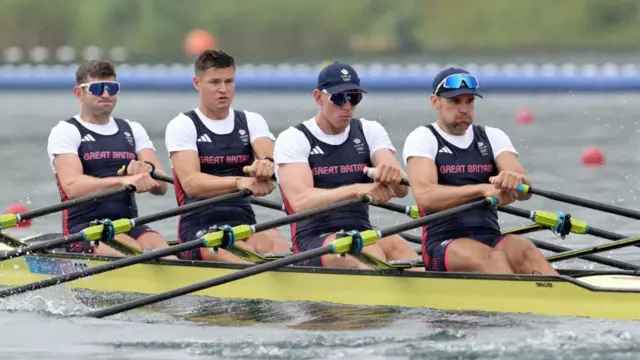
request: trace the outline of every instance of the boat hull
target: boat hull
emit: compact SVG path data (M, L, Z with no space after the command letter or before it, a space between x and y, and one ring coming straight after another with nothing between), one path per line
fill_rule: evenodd
M626 272L586 273L587 275L572 277L563 275L555 277L528 275L486 275L462 273L419 272L350 270L298 267L289 268L268 272L200 291L193 294L220 298L259 299L278 301L297 301L324 302L351 305L413 307L438 309L538 314L636 320L640 319L640 277ZM155 263L139 264L66 283L64 286L101 292L121 292L154 294L225 275L247 267L243 265L167 260ZM90 255L55 254L43 256L27 256L0 262L0 285L16 286L99 265L116 259Z

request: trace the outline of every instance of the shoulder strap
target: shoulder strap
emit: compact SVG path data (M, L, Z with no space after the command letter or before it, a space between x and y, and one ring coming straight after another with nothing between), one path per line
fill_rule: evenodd
M200 124L200 120L195 110L190 110L192 111L184 112L183 114L192 120L196 128L197 129L198 129Z
M64 121L76 127L80 133L80 134L84 134L85 133L85 129L78 121L75 117L72 117Z
M245 112L243 111L234 110L234 121L239 123L241 125L248 130L248 122L247 117Z
M314 138L310 131L309 130L304 124L305 123L300 123L296 125L293 127L301 131L305 136L311 145L313 146L314 142L315 144Z

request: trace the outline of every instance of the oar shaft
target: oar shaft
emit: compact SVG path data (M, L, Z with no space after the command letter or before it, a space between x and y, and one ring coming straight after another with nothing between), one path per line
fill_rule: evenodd
M17 257L30 253L37 252L54 248L68 244L74 242L83 240L82 234L74 234L69 236L56 239L49 241L31 245L26 247L10 250L0 254L0 261L11 259Z
M131 185L127 185L121 188L109 190L101 193L85 196L62 202L58 204L37 209L18 214L20 220L26 220L47 215L74 207L116 195L122 194L122 193L135 191L135 187Z
M479 200L473 201L459 206L428 215L424 217L389 227L380 230L381 237L384 237L413 229L419 226L424 225L430 222L435 222L452 216L453 215L484 205L493 205L497 204L497 199L490 197Z
M294 264L312 257L317 257L329 254L333 251L331 246L326 246L301 253L293 255L274 261L252 266L246 269L208 280L173 290L168 292L157 294L116 305L112 307L91 312L85 315L92 317L101 318L113 315L139 307L148 305L173 298L227 283L233 281L238 280L286 266Z
M168 175L160 174L154 171L154 172L151 173L151 176L153 179L165 182L172 184L174 184L174 179Z
M201 200L196 202L153 214L144 216L141 216L131 220L133 225L141 225L162 220L187 213L214 204L227 201L237 198L252 195L248 190L244 190L211 198L205 200Z
M635 219L640 219L640 212L635 210L628 209L612 205L594 201L560 193L551 191L543 190L531 187L527 185L521 185L517 188L519 192L534 194L558 201L563 202L596 210L610 213Z
M582 255L580 259L624 270L640 270L640 266L637 266L630 263L624 262L618 260L602 257L595 255ZM530 239L537 247L541 249L558 253L569 251L573 250L570 248L534 239Z
M580 249L572 250L557 254L547 257L548 262L554 262L561 261L584 256L585 255L594 254L626 247L632 246L640 243L640 236L635 238L631 238L620 240L614 242L596 246Z
M128 257L80 271L66 274L35 282L2 290L0 290L0 298L2 298L49 287L86 277L94 275L148 261L157 259L161 257L167 256L184 251L195 249L202 246L202 240L193 240L180 244L165 248L158 249L153 251L136 256Z
M251 203L257 205L271 209L281 211L285 211L284 205L265 199L252 197L251 199Z

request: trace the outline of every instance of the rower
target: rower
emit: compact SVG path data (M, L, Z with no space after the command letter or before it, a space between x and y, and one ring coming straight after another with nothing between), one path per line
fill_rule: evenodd
M526 200L531 196L515 192L518 185L531 183L524 169L517 159L517 153L508 136L501 130L494 127L473 125L475 97L482 97L478 91L478 80L467 71L459 68L447 68L436 75L432 83L431 106L438 112L437 122L414 129L406 139L403 154L413 194L421 211L431 213L451 208L481 197L494 196L499 199L499 206L507 205L517 200ZM423 229L422 243L424 260L427 270L493 273L510 273L558 275L532 242L520 235L501 235L496 209L484 208L464 213Z
M111 117L117 101L120 88L113 65L107 61L91 60L80 65L76 72L76 85L72 91L81 104L80 113L55 125L49 133L47 149L52 169L55 174L62 202L130 184L135 186L137 193L149 193L160 196L166 194L166 185L152 179L150 173L153 168L159 173L164 172L156 156L154 146L143 126L138 122ZM63 212L63 232L65 236L83 230L95 220L138 217L135 193L126 193L104 199L99 202L71 208ZM116 235L116 239L140 250L168 247L167 241L157 232L146 225L134 227L129 233ZM68 245L66 251L77 253L95 253L104 255L123 256L120 252L101 242L97 247L85 242L79 242ZM127 173L123 174L121 170L125 165Z
M395 197L405 197L409 189L396 183L404 175L394 155L395 150L386 131L379 122L353 118L354 111L366 92L360 85L360 80L355 70L349 65L335 62L327 66L319 73L317 86L313 94L319 110L314 117L284 131L277 138L275 148L276 172L286 210L291 214L370 194L377 203L384 203ZM353 230L362 231L371 229L368 204L359 204L322 217L301 221L291 226L293 248L296 253L307 251L325 245L334 238L336 232ZM382 260L414 260L419 257L410 244L396 234L382 239L378 243L365 247L365 252ZM307 261L301 265L369 269L367 265L348 255L344 257L327 255ZM375 182L366 175L366 167L375 167L377 174Z
M248 189L256 196L266 196L274 190L273 137L265 120L259 113L236 110L231 107L235 92L235 78L236 64L232 56L220 50L206 50L195 61L194 87L199 93L199 107L180 114L170 121L166 128L165 141L174 173L176 197L179 206L205 199ZM249 196L238 200L229 201L181 216L178 228L178 240L182 242L196 239L214 226L252 224L257 223ZM289 252L288 243L276 228L258 233L238 245L257 253L278 252ZM181 259L247 263L224 249L216 250L202 248L198 250L187 251L179 255ZM248 165L252 170L250 176L245 176L242 169Z

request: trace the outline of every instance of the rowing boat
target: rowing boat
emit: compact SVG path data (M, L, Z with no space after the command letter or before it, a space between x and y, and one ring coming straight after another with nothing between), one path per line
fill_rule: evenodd
M640 274L622 271L561 270L561 276L517 275L494 275L463 273L419 272L404 271L400 268L384 270L352 270L290 266L193 293L193 295L235 299L259 299L276 301L321 302L349 305L406 307L510 313L530 313L548 315L640 320ZM65 285L71 288L111 293L157 294L198 282L219 277L246 268L246 265L178 260L158 260L153 262L139 264L72 281ZM101 265L120 259L116 257L51 252L14 258L0 263L0 285L16 286ZM5 245L0 250L12 249Z

